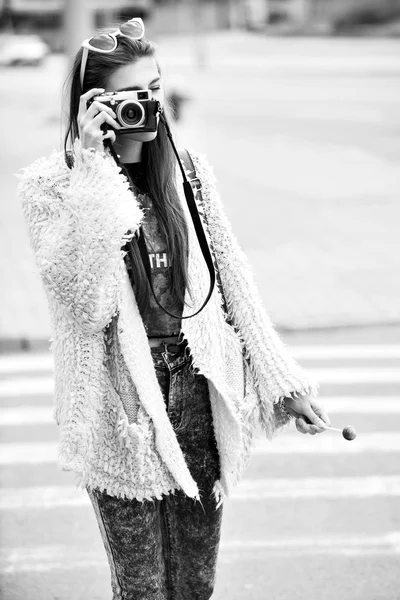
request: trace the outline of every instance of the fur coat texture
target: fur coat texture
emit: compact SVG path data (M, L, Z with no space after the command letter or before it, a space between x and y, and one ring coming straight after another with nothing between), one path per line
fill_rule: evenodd
M181 489L190 497L200 500L198 487L191 475L169 419L155 373L145 329L125 266L123 246L138 230L143 214L124 176L108 153L85 149L76 140L73 169L68 169L62 152L54 152L50 157L39 159L19 173L18 191L38 269L47 297L52 329L51 351L53 355L55 384L54 417L59 429L58 468L75 472L77 487L103 490L108 494L127 499L149 500ZM276 331L261 301L250 266L231 229L216 188L215 175L204 156L190 151L202 188L202 201L197 197L198 208L219 269L227 310L226 314L220 290L217 285L208 304L196 317L182 321L181 338L187 340L195 371L204 375L208 380L215 436L220 457L221 475L214 487L216 502L222 503L239 480L249 461L256 426L260 423L269 440L292 419L284 409L283 398L300 394L317 394L318 384L312 381L292 357ZM187 296L183 315L190 314L202 304L209 288L209 276L183 194L181 176L177 171L177 186L189 226L188 275L193 297Z

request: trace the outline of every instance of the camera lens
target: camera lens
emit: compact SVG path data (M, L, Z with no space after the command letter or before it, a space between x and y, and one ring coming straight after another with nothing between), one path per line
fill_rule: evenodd
M126 100L119 105L117 109L117 115L121 124L126 127L136 127L140 126L143 122L145 118L145 114L142 105L136 102L130 100Z

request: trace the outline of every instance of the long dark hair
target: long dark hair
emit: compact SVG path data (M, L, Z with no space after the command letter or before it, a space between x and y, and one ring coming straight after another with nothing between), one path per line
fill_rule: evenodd
M187 265L188 235L186 222L176 187L176 159L166 133L165 127L160 123L156 138L149 142L143 143L142 156L142 165L147 177L147 192L152 200L159 222L161 233L165 241L168 254L171 258L171 276L172 292L176 300L176 306L184 304L186 289L188 285ZM105 88L109 77L116 69L136 61L143 57L155 57L155 45L147 39L133 40L127 37L118 36L118 46L113 52L106 54L89 51L85 73L83 90L80 83L80 70L82 55L82 48L78 51L65 86L69 93L69 108L64 145L65 153L79 135L77 119L81 95L92 88L101 87ZM128 245L135 280L136 298L143 317L150 307L149 300L151 292L135 238L134 238ZM168 121L168 111L164 103L164 116ZM160 66L156 60L157 67L161 75Z

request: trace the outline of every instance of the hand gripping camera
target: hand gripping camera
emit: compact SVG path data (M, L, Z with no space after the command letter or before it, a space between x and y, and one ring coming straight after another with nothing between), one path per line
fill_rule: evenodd
M151 90L139 90L136 91L106 92L94 97L88 102L88 107L94 101L100 102L107 106L111 107L116 114L116 121L122 126L118 133L126 133L153 132L157 131L159 116L161 112L161 105L159 101L151 99ZM108 124L106 128L111 128Z

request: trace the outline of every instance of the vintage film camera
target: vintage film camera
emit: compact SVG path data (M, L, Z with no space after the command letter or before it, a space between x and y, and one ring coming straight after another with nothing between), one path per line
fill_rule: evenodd
M88 102L88 107L93 101L97 101L112 108L116 115L116 121L122 126L118 133L129 133L152 132L157 131L159 116L161 112L161 105L159 101L151 99L152 90L139 90L136 91L106 92L94 97ZM106 128L111 128L108 124Z

